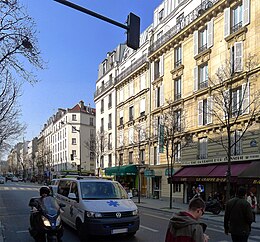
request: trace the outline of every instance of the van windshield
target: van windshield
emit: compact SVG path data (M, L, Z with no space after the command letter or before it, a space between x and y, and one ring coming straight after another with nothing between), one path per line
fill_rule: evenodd
M92 181L94 182L81 182L80 185L82 199L98 199L96 200L105 199L127 199L128 197L127 193L126 192L121 185L117 182L96 182Z

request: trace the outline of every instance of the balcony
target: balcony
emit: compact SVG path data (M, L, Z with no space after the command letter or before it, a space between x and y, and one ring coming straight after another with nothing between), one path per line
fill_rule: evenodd
M133 121L134 117L133 119L133 115L129 115L129 121Z
M112 129L112 123L110 121L108 124L108 129Z
M238 23L231 27L231 32L230 30L231 34L236 32L240 29L242 28L242 21Z
M180 23L178 23L170 29L160 38L156 41L149 47L148 54L150 55L152 54L162 46L170 40L176 35L180 32L195 20L210 9L213 5L220 1L221 0L214 0L208 1L210 0L204 0L203 2L180 21Z
M147 62L147 56L146 54L144 55L140 58L138 59L134 62L127 68L118 75L115 79L115 83L118 83L129 75L134 73L137 69L145 63Z
M116 83L115 82L113 79L110 79L110 80L106 82L106 83L96 90L94 94L94 98L98 97L98 96L107 90Z
M200 53L206 50L207 48L207 44L205 44L201 46L198 48L198 53Z
M181 99L181 93L176 93L174 96L174 101L177 101Z
M208 80L206 80L198 83L200 84L198 85L199 89L203 89L208 87Z
M174 63L174 68L175 68L179 67L182 63L182 60L181 59L177 61Z

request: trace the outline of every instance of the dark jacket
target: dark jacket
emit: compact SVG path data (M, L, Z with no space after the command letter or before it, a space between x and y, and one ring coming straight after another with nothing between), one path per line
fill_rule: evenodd
M253 214L249 203L243 198L239 198L235 197L228 201L226 205L226 209L224 219L224 228L226 233L228 232L235 235L240 235L249 234L251 229L251 224L253 221Z
M177 214L174 214L172 218L170 220L166 235L165 242L203 242L204 240L204 233L203 229L206 229L206 225L199 222L190 214L186 212L181 212Z

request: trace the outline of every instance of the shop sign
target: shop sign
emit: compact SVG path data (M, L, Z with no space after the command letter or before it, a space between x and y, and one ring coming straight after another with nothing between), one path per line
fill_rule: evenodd
M260 185L260 179L255 179L255 181L254 179L252 183L256 185Z
M170 174L174 175L175 173L175 172L174 168L168 169L169 168L165 169L165 176L169 176L168 177L172 175Z
M145 170L144 172L144 176L147 177L154 177L155 175L155 171L153 170Z
M222 178L212 177L207 177L205 178L200 177L196 178L196 181L199 182L226 182L226 178Z

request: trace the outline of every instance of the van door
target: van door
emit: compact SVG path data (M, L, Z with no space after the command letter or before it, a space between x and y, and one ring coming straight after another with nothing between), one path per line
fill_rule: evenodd
M64 203L66 205L63 209L64 212L61 214L62 218L62 220L66 223L68 223L68 221L70 210L70 204L68 196L70 191L71 181L67 180L61 180L59 183L57 193L57 197L56 195L57 200L61 203Z
M73 227L75 227L76 221L77 215L78 217L79 209L78 211L79 205L79 197L78 186L77 182L72 182L71 185L70 193L74 193L76 195L76 199L75 200L71 199L69 201L69 211L68 220L70 221L70 225Z

